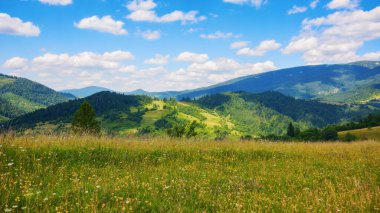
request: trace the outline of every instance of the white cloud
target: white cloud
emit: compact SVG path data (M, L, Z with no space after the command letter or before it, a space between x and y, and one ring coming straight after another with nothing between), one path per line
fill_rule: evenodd
M26 67L28 62L28 60L24 58L19 57L16 57L12 58L4 62L3 67L3 68L8 69L22 69Z
M230 46L231 49L237 49L242 48L248 46L249 42L245 41L236 41L238 42L233 42Z
M153 0L135 0L130 2L125 6L131 11L142 10L150 10L154 9L157 5Z
M253 6L257 8L259 8L263 5L267 3L267 0L223 0L223 2L228 3L237 4L241 5L245 4Z
M152 0L133 0L127 4L127 8L132 12L126 17L133 21L141 21L162 23L175 22L179 21L183 24L190 23L196 23L204 20L207 18L204 16L198 16L198 11L194 11L185 12L177 10L169 13L162 16L158 16L156 12L153 10L158 5Z
M203 62L208 60L209 58L207 54L202 54L194 53L186 51L179 54L176 59L178 61L195 62Z
M208 39L212 40L219 39L223 39L240 38L241 36L242 35L238 35L231 33L226 33L219 31L214 32L216 33L208 34L202 34L199 36L203 39Z
M148 30L146 31L138 31L137 34L142 36L144 39L149 40L156 40L160 38L161 36L161 32L157 30L156 31Z
M310 8L315 9L317 6L319 2L319 0L314 0L310 3L309 7L310 5Z
M295 5L288 11L288 15L290 15L299 13L303 13L307 11L307 7L300 7Z
M108 33L116 35L127 35L128 31L124 29L123 28L124 22L120 21L114 21L110 15L108 15L100 18L96 16L94 16L82 19L79 23L74 23L74 26L80 29L89 29L105 33Z
M178 70L167 75L166 80L168 82L172 85L180 86L183 89L189 89L199 87L207 86L218 83L235 78L243 76L261 73L277 69L273 62L269 61L262 62L253 64L249 63L240 63L232 59L226 58L218 58L218 59L206 61L202 63L194 63L190 64L187 68L182 68Z
M24 22L20 19L15 17L11 17L11 16L5 13L0 13L0 34L5 34L21 36L39 36L40 32L40 29L31 22Z
M361 58L361 60L366 60L379 61L380 59L380 51L376 52L372 52L364 54Z
M170 56L168 55L166 55L156 54L154 58L148 59L143 62L146 64L160 65L164 65L168 64Z
M169 61L169 56L156 54L153 58L145 60L145 64L152 65L152 67L143 68L139 68L135 65L130 64L133 57L132 53L119 50L117 51L101 53L85 52L74 54L59 54L47 53L29 59L18 57L11 58L3 63L2 67L8 73L13 75L25 77L56 89L79 88L94 85L107 87L119 91L129 91L141 88L150 91L160 91L190 89L210 85L234 78L248 75L255 74L277 69L273 62L267 61L256 63L240 63L232 59L226 58L218 58L213 60L209 60L204 56L200 57L185 67L172 71L168 70L163 66ZM185 60L190 61L189 57Z
M303 58L307 64L334 63L340 63L349 62L362 59L362 56L358 55L357 52L367 41L375 40L380 38L380 6L369 11L358 10L350 11L344 11L336 12L327 16L313 19L305 19L302 24L302 30L300 34L292 39L292 40L283 51L284 54L290 54L298 52L303 53Z
M333 0L325 6L330 9L354 9L358 7L360 2L360 0Z
M133 53L119 50L118 51L106 52L102 54L98 54L91 52L84 52L72 55L68 54L57 54L47 53L33 58L29 60L24 58L16 57L10 59L4 62L2 66L5 69L9 70L12 74L25 77L42 83L57 89L87 86L93 84L107 86L103 84L112 76L108 73L134 73L133 67L124 63L131 60L134 58Z
M283 51L284 54L291 54L295 52L301 52L317 48L318 44L318 38L311 36L301 36L297 38L294 38Z
M274 40L263 40L258 46L253 49L249 48L243 48L237 51L237 55L248 56L262 56L266 54L269 51L275 50L280 48L282 46Z
M40 0L38 1L45 4L54 5L64 6L72 4L72 0Z

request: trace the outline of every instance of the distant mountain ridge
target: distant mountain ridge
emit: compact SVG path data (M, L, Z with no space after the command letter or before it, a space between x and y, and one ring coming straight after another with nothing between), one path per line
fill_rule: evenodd
M208 94L214 94L226 92L244 91L254 93L259 93L267 91L276 91L292 97L303 99L316 99L325 101L357 103L362 102L366 102L380 97L380 62L376 61L360 61L346 64L321 65L305 66L282 69L264 73L241 77L210 86L191 90L182 91L150 92L142 90L137 90L130 92L120 92L129 95L147 95L162 98L168 98L173 97L179 100L185 98L198 98ZM77 95L69 89L64 91L71 93L78 97L87 97L83 94L90 95L100 91L110 91L109 89L103 88L91 91L85 88L80 90L88 91L87 93L81 92L81 95Z
M350 93L361 87L371 88L371 86L380 83L380 62L356 62L348 64L334 65L325 65L305 66L278 70L260 74L242 77L208 87L192 90L181 94L177 96L178 99L189 97L189 98L200 97L207 94L214 94L223 92L242 91L256 93L268 91L277 91L296 98L307 99L314 99L334 101L334 95L338 96L342 93ZM362 101L359 99L371 99L370 94L363 94L363 96L351 101ZM343 102L350 99L349 97L339 99Z
M61 90L60 92L62 93L71 94L75 96L75 97L82 98L87 97L99 92L108 91L113 91L107 88L95 86L88 86L90 87L86 87L77 89L71 89Z

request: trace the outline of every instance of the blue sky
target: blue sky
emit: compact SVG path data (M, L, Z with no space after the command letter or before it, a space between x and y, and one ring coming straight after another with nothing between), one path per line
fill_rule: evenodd
M0 61L2 73L25 77L44 84L55 89L78 88L93 85L102 86L121 91L129 91L140 88L153 91L190 89L210 85L241 76L260 73L283 68L311 64L334 63L343 63L360 60L380 60L380 2L372 0L207 0L72 0L0 0Z

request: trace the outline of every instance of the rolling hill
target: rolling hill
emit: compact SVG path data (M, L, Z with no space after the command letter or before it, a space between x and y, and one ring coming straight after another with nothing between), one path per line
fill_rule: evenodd
M62 102L67 101L67 98L61 94L45 86L27 79L4 75L0 73L0 122L5 121L35 110L43 108L47 106L56 104Z
M97 110L97 117L105 133L120 135L137 134L165 134L166 130L176 125L197 121L204 127L200 134L204 137L214 137L214 129L219 128L227 128L231 137L238 137L246 135L258 136L272 134L285 134L287 125L291 122L301 129L312 127L321 127L353 118L369 112L374 111L366 106L352 106L327 104L314 101L301 100L286 96L276 92L268 92L257 94L242 92L227 93L205 96L196 100L185 100L180 102L170 99L165 101L152 98L148 96L125 95L111 92L101 92L85 98ZM69 128L73 115L84 99L77 99L61 103L23 115L3 124L3 129L25 129L57 131Z

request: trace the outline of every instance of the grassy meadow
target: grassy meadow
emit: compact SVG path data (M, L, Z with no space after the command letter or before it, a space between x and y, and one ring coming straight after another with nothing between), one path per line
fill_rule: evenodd
M62 136L40 136L18 137L3 135L0 139L0 210L8 212L47 212L51 211L64 212L68 211L81 212L123 212L127 211L148 212L239 212L250 211L259 212L380 212L380 142L364 141L349 143L289 143L214 141L179 140L163 138L146 139L124 138L105 138Z
M342 137L346 134L349 133L355 136L360 139L369 140L375 140L380 141L380 127L370 127L372 128L367 128L352 130L345 131L339 132L339 136Z

